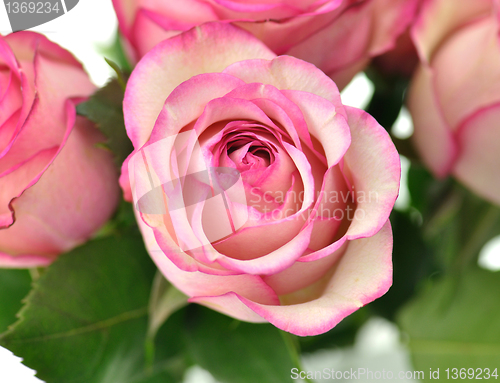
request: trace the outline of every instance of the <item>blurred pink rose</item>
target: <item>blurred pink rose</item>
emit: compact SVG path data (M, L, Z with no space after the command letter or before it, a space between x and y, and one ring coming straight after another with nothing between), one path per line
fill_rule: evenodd
M380 71L383 75L388 77L393 76L401 76L406 78L410 78L417 67L419 63L418 55L410 35L410 28L397 38L394 48L387 52L375 58L374 59L372 65Z
M392 234L388 218L398 193L400 172L399 157L386 131L364 111L343 106L335 83L313 65L289 56L278 57L251 34L226 24L208 23L160 43L139 62L128 82L124 103L126 127L135 149L122 168L121 184L128 198L134 197L138 221L150 254L164 275L193 301L239 319L252 322L269 322L282 329L298 335L312 335L326 332L352 312L384 294L392 283Z
M392 48L396 39L407 27L413 18L418 0L272 0L249 1L235 0L192 0L174 1L152 0L113 0L121 31L129 45L130 54L136 60L140 58L159 42L204 22L213 21L231 22L256 36L278 55L287 54L313 63L333 79L340 88L344 87L356 73L364 68L371 58Z
M74 104L93 93L94 88L81 66L70 53L38 34L30 32L18 32L4 37L0 36L0 267L31 267L47 265L59 254L84 242L107 220L116 207L119 195L117 176L110 153L96 146L104 138L90 122L76 115Z
M413 30L413 37L421 58L421 64L413 79L409 92L408 103L415 124L414 142L424 162L436 176L441 177L451 174L480 195L496 203L500 203L500 178L498 174L500 161L500 54L498 0L428 0Z

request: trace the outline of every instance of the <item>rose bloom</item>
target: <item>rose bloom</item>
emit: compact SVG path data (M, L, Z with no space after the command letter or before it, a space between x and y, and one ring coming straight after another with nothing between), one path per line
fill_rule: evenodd
M120 30L129 46L128 50L134 61L140 58L159 42L202 23L210 21L231 22L248 31L261 40L278 55L285 54L297 57L314 64L330 76L340 88L344 87L356 73L364 68L371 58L392 48L396 39L406 28L413 19L418 0L280 0L243 1L239 0L190 0L176 1L154 0L112 0L118 17Z
M127 131L135 149L122 168L121 183L129 200L133 195L138 220L149 253L165 277L195 302L242 320L253 322L269 322L282 329L298 335L314 335L328 331L346 316L385 293L392 283L392 234L388 218L398 193L400 174L399 157L386 131L370 116L361 110L343 106L335 83L313 65L292 57L276 55L247 32L227 24L208 23L162 42L140 61L129 79L124 101L124 109Z
M500 64L499 17L497 13L496 0L428 0L413 30L413 38L420 54L421 64L412 81L407 102L414 121L414 143L424 162L437 177L452 175L478 194L495 203L500 204L500 179L498 175L500 162Z
M90 122L76 115L75 104L91 94L95 89L81 66L70 53L38 34L30 32L18 32L4 37L0 36L0 267L31 267L48 265L59 254L69 250L85 241L104 224L114 210L119 198L118 176L109 152L96 146L105 139Z
M372 62L372 66L376 68L383 76L390 77L398 77L411 78L419 63L419 60L417 52L410 35L410 27L408 30L398 37L393 48L389 51L375 58Z

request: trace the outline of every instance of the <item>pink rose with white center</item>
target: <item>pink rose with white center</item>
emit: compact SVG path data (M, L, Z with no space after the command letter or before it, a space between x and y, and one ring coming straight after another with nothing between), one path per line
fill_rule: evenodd
M213 21L230 22L248 31L261 40L276 54L287 54L311 62L331 77L340 88L344 87L356 73L364 68L371 58L393 48L396 39L411 23L419 0L265 0L253 1L231 0L191 0L175 1L153 0L112 0L118 17L120 30L129 46L129 54L137 61L159 42L205 22Z
M399 157L386 131L364 111L342 105L338 89L333 81L313 65L289 56L278 57L261 42L245 31L227 24L208 23L161 42L140 61L129 79L124 102L126 129L135 149L124 164L120 181L127 198L134 201L138 221L149 253L166 278L193 301L244 321L269 322L286 331L303 336L325 333L352 312L384 294L392 283L392 234L388 218L398 193L400 174Z
M500 157L500 21L498 10L500 6L498 0L428 0L412 32L414 41L419 51L421 63L413 79L409 90L408 103L415 125L413 141L424 162L437 177L452 175L478 194L496 204L500 204L500 179L499 175Z
M44 36L30 32L18 32L4 37L0 35L0 267L15 267L19 268L45 266L54 260L56 256L77 246L90 238L92 234L102 226L116 208L119 196L118 176L110 152L96 146L105 139L92 123L80 116L76 116L75 105L91 94L95 89L82 67L71 54L48 40Z

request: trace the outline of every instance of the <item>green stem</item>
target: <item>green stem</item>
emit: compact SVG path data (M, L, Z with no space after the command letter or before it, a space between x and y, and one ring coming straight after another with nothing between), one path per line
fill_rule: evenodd
M114 70L117 76L117 80L123 91L125 91L126 87L127 80L126 80L124 75L119 66L113 61L112 60L105 57L104 59L109 66Z
M187 305L187 297L168 282L158 270L153 281L148 310L149 317L148 330L146 336L145 348L146 358L146 366L152 368L155 356L155 348L154 341L157 333L160 328L170 316L174 312Z
M432 210L431 214L424 216L423 229L424 236L427 238L433 238L440 235L443 228L453 221L462 207L464 202L464 196L462 192L454 188L442 185L443 190L440 191L439 195L434 198L437 200L437 207Z
M458 254L456 266L460 270L462 270L475 260L477 255L483 246L491 237L491 229L500 218L500 208L491 205L482 218L476 226L474 231L465 244L461 252Z
M40 276L44 274L45 270L45 268L43 267L33 267L35 268L30 268L29 271L31 278L33 282L37 281L40 277Z
M300 353L297 344L289 333L284 331L279 330L283 339L288 351L291 358L296 367L299 371L303 371L302 364L300 358ZM307 383L314 383L314 380L307 378L306 376L303 380Z

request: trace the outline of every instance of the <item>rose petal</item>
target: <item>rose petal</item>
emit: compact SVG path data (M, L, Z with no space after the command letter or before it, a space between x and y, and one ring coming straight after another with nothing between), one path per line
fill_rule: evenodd
M398 194L400 179L401 167L398 153L385 129L380 126L375 119L362 110L346 106L349 126L351 130L351 145L344 157L344 164L351 174L353 187L355 187L357 207L353 220L346 234L349 240L373 235L380 230L389 217Z
M140 147L148 140L156 119L168 95L181 83L198 74L213 72L219 72L232 63L252 58L272 59L275 55L261 43L247 33L229 25L214 23L209 23L194 28L183 34L164 41L158 45L146 55L136 67L128 82L124 100L124 115L128 134L133 143L135 148Z
M437 100L441 106L444 117L452 130L456 129L459 123L478 109L488 106L500 100L500 60L499 27L497 19L490 17L469 25L454 33L440 48L432 60L431 67L434 71L434 89L436 90Z
M37 255L22 255L14 256L0 252L0 264L2 268L13 268L17 269L20 268L24 268L47 267L54 261L55 257L45 257Z
M276 295L268 285L264 283L259 276L247 275L226 275L222 276L212 275L196 271L184 271L178 268L159 248L152 230L147 226L139 221L141 231L150 254L153 260L162 273L180 290L188 296L195 296L207 293L211 295L221 295L233 291L252 300L266 304L278 304L278 299Z
M255 121L276 129L275 125L264 112L253 103L247 100L228 97L219 98L213 99L207 103L202 115L197 120L194 126L194 130L200 135L211 125L224 120L242 120Z
M420 56L421 60L425 63L429 63L436 48L445 38L459 26L491 12L492 6L492 0L428 0L423 3L417 19L411 31L412 37Z
M155 123L153 132L151 134L151 141L155 142L163 138L179 133L179 131L202 115L206 105L213 99L222 97L230 92L239 86L244 85L244 82L233 76L217 73L205 73L193 77L181 84L173 90L166 100L164 105Z
M22 91L20 79L16 77L12 71L0 71L0 127L2 127L0 130L0 154L12 135L10 134L7 136L4 132L4 124L12 115L22 108ZM1 139L3 135L5 138Z
M397 38L408 26L414 17L418 0L373 0L358 3L350 7L333 22L291 48L286 54L305 60L315 65L332 78L340 89L344 88L354 75L365 66L370 58L386 51L393 47ZM330 47L325 51L317 47Z
M54 159L49 162L39 162L45 167L25 186L26 190L12 202L16 215L16 222L7 230L0 230L1 251L16 255L40 254L50 256L66 251L87 240L108 219L115 207L119 197L116 171L109 152L95 145L103 141L103 137L92 123L79 116L76 120L68 118L68 130L60 146L51 152ZM75 115L74 106L69 102L66 108L74 110L70 115ZM26 163L17 171L23 171L27 168ZM19 238L29 237L30 241L20 241ZM53 187L56 178L58 187ZM43 198L44 204L38 203ZM82 163L81 158L87 158ZM73 172L78 168L78 173Z
M185 23L191 23L189 27L184 28L184 30L206 21L214 20L217 18L209 5L197 0L184 0L181 2L167 2L160 0L113 0L113 5L119 20L120 31L126 36L130 38L130 30L134 21L134 15L139 12L149 9L153 10L162 15L165 20L185 20ZM163 25L168 22L161 20Z
M480 195L495 203L500 204L500 183L498 153L500 153L500 131L499 127L500 115L500 103L491 106L478 111L463 123L458 132L458 141L461 149L460 154L453 169L453 174L466 185L476 192Z
M55 155L58 151L59 147L47 149L41 151L14 167L3 172L0 176L0 214L3 218L2 220L3 224L1 228L10 226L13 222L13 213L12 215L10 204L13 199L21 195L23 191L37 180L46 169L49 164L53 161Z
M247 83L259 83L268 84L273 86L280 90L296 90L303 91L315 94L328 100L334 105L337 112L345 116L345 112L342 104L337 86L321 71L313 65L301 60L287 56L280 56L270 61L254 59L236 63L227 67L223 72L232 75L241 79Z
M238 87L226 95L229 97L240 98L253 101L268 117L278 122L284 129L295 145L300 148L301 144L300 139L310 143L310 138L307 126L301 114L301 110L289 100L277 89L270 85L254 83Z
M38 33L27 31L20 31L8 35L4 37L5 41L9 44L17 60L20 62L26 61L27 62L33 63L37 55L41 55L45 58L53 62L71 66L83 70L82 64L78 62L72 54L68 51L47 39L44 35ZM23 70L28 68L23 68Z
M239 297L239 295L233 292L228 292L228 293L214 297L193 297L188 300L188 302L201 304L214 310L243 321L254 323L265 323L268 321L253 311L246 305L242 301Z
M434 76L432 72L428 67L420 66L414 76L410 87L408 91L408 107L411 113L415 127L412 139L421 156L424 163L433 173L439 177L444 177L449 173L458 154L458 146L452 131L443 116L440 102L433 87L434 81Z
M74 97L81 97L89 95L94 91L95 87L90 81L84 71L76 66L69 65L65 63L49 61L42 53L36 53L35 58L36 84L38 96L37 101L31 110L28 118L11 143L9 151L3 156L0 168L0 173L30 157L40 150L51 148L59 145L65 134L66 130L67 111L64 105L67 99ZM37 136L37 141L33 142L33 136ZM37 134L42 130L44 134ZM68 87L68 83L73 84Z
M325 153L327 159L328 167L335 165L339 162L351 144L351 134L346 120L343 115L329 102L323 98L313 94L301 91L291 90L281 91L288 98L300 108L302 112L310 132L320 143Z
M224 240L214 244L214 248L222 254L226 254L233 259L246 260L250 260L265 256L280 248L286 244L299 234L305 223L305 219L291 219L287 220L279 220L266 223L260 223L263 221L250 222L239 231L228 238Z
M278 273L271 275L263 276L263 280L279 295L290 294L314 284L316 282L324 276L339 259L344 254L346 246L344 246L331 254L314 262L296 262L288 268ZM315 221L315 227L313 231L317 230L317 223L321 225L326 221Z
M238 271L250 275L270 275L281 271L289 267L301 256L308 246L310 240L312 229L312 223L304 228L292 239L278 249L258 258L247 260L240 260L228 257L218 257L217 262L226 268L230 270ZM262 238L255 236L256 240L262 241Z
M374 236L350 242L323 294L318 298L304 303L281 306L273 306L257 303L234 293L227 294L223 296L198 296L190 300L210 307L222 312L231 313L231 308L240 307L238 312L244 312L237 300L243 303L252 310L280 329L301 336L308 336L321 334L331 329L347 316L359 308L386 293L392 283L392 232L388 220L381 230Z
M159 14L140 9L137 13L131 31L128 35L131 45L135 48L136 52L132 56L132 61L137 63L138 59L136 57L140 58L147 54L152 48L162 41L180 34L183 30L187 30L195 25L187 25L183 28L179 28L180 25L175 28L166 28L162 27L162 23L157 20L160 18ZM119 25L122 26L121 22Z

